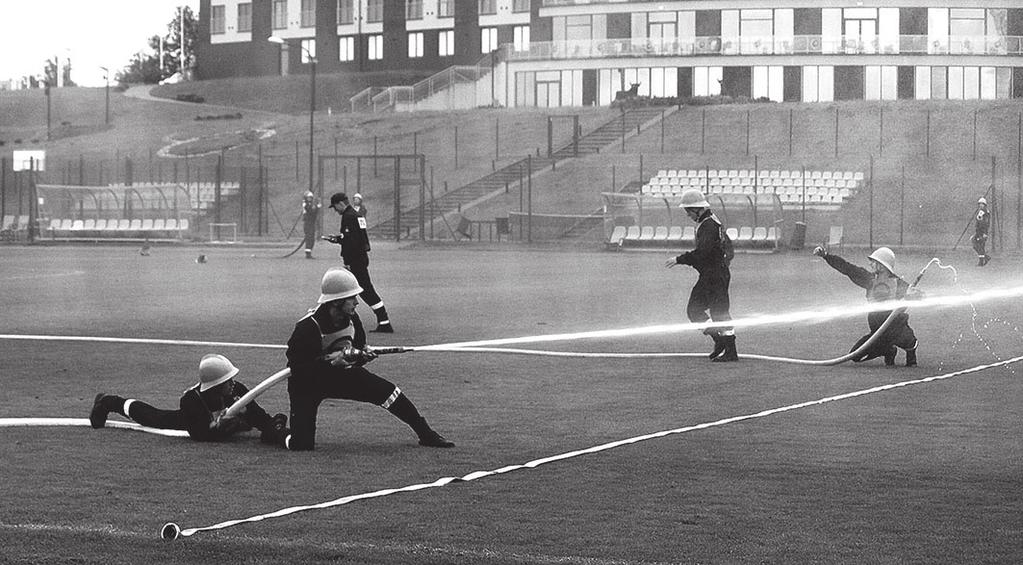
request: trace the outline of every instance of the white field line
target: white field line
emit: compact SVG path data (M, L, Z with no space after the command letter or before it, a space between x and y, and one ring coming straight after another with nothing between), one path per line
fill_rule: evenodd
M648 440L731 424L824 404L914 385L929 383L1012 364L1023 361L1023 355L1014 358L944 374L879 386L748 414L629 438L530 461L522 464L514 464L487 471L474 471L459 477L443 477L429 483L423 483L353 495L311 505L291 507L242 519L229 520L209 526L181 529L180 536L187 537L203 531L218 530L245 523L262 521L309 510L330 508L361 500L378 498L402 492L409 492L445 486L457 482L466 482L519 470L535 468L548 463L565 460L588 454L597 453Z

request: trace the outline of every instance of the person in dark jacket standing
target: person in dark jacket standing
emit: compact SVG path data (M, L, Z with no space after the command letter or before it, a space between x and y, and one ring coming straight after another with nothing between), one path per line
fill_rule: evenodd
M304 194L302 208L302 217L304 233L304 237L305 255L308 260L313 258L312 254L316 239L317 223L322 204L316 200L315 196L310 190Z
M282 445L288 432L286 425L287 418L283 413L272 417L255 402L248 403L243 412L235 417L223 417L225 410L249 391L246 386L233 379L239 371L224 355L208 354L201 359L199 367L199 382L185 391L181 397L179 410L158 409L144 402L113 395L97 394L90 415L90 424L94 429L104 428L109 413L114 412L147 427L187 431L191 439L198 441L214 441L221 440L240 432L258 428L261 432L261 440L266 443Z
M687 306L687 315L690 322L699 323L708 321L719 322L731 320L729 295L731 248L721 222L713 213L703 193L691 188L683 193L681 206L689 218L698 223L695 249L668 260L664 265L669 268L679 264L692 266L699 274L698 279L691 292ZM714 340L714 347L709 357L712 361L720 362L738 361L734 329L730 327L716 327L703 330Z
M291 374L288 380L288 388L291 405L291 435L285 440L289 450L313 450L315 445L316 421L319 406L324 399L331 398L351 400L379 405L404 422L419 436L419 445L444 448L455 446L431 428L408 397L395 385L364 368L365 364L376 358L376 354L366 344L366 335L356 311L357 297L363 290L354 275L346 269L333 269L326 272L321 281L321 294L314 309L297 322L287 345L286 353Z
M377 328L371 331L382 333L394 333L384 302L374 288L368 269L369 261L370 244L366 229L366 219L351 206L345 193L334 193L331 198L330 208L341 216L340 234L324 238L333 243L341 245L341 256L345 267L354 274L362 288L361 297L373 311L377 319Z
M833 268L845 275L856 285L866 290L867 301L872 302L919 298L919 293L910 293L910 285L894 273L895 263L895 256L893 251L887 247L880 247L868 256L872 266L871 270L851 264L840 256L829 253L826 247L819 246L814 249L813 254L822 258ZM904 349L906 353L905 365L909 367L918 365L916 352L918 340L908 323L909 315L901 311L869 350L852 359L856 363L883 356L885 365L894 366L897 352L896 347ZM892 310L870 312L867 317L870 333L860 338L850 350L850 352L857 350L877 331L892 312Z
M991 223L991 214L987 209L987 202L985 198L981 197L978 201L978 207L975 218L975 234L972 240L973 248L977 254L978 258L978 262L977 266L984 266L990 261L990 257L986 252L986 245L989 235Z

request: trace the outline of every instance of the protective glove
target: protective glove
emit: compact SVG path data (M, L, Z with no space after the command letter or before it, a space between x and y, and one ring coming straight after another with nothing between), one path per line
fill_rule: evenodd
M813 255L824 258L828 253L826 246L816 246L813 251Z

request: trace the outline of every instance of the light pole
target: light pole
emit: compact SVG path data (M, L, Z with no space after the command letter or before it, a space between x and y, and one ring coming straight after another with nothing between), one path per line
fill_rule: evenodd
M308 191L313 193L314 183L314 123L315 101L316 59L315 55L309 51L306 47L300 45L302 50L306 53L309 59L311 67L310 105L309 110L309 160L308 183ZM283 45L285 40L277 36L270 36L267 40L272 43Z
M107 67L98 67L104 71L105 87L105 125L110 125L109 107L109 71Z

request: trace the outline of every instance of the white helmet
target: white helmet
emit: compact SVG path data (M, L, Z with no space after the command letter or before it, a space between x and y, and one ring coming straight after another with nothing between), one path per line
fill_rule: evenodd
M700 190L694 189L688 189L682 193L682 201L679 207L684 208L709 208L710 206L704 194Z
M363 291L356 278L351 272L345 269L338 268L327 271L323 277L321 283L321 294L317 302L319 304L351 297L356 296Z
M890 272L894 275L895 259L895 254L889 247L880 247L868 256L868 259L875 261L885 267Z
M987 205L987 201L986 198L982 197L980 198L979 198L977 202L982 205Z
M240 371L225 356L217 354L207 354L201 359L199 367L200 391L204 391L222 384L235 376Z
M310 200L314 199L315 195L314 196L313 192L307 190L303 195L304 199L309 200Z

